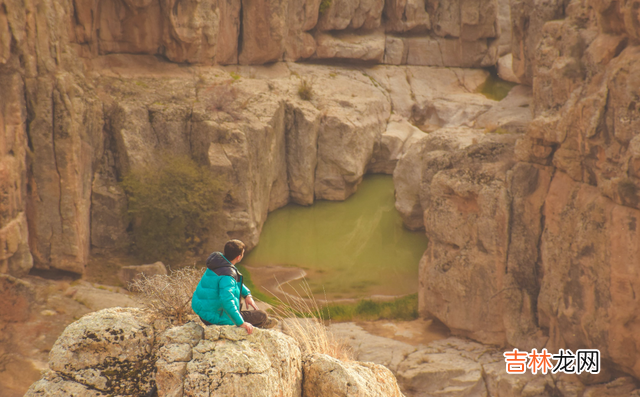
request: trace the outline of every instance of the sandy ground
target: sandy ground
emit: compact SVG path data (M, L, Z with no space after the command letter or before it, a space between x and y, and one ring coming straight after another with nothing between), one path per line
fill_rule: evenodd
M413 345L425 345L433 341L446 338L450 336L450 332L446 326L437 320L433 319L418 319L411 321L397 321L391 322L387 320L383 320L366 322L356 322L356 324L371 334L392 339Z

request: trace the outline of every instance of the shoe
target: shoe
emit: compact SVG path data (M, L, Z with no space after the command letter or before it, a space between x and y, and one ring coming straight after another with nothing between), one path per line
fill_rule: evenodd
M269 329L274 327L278 325L279 321L278 320L273 318L270 318L260 327L264 329Z

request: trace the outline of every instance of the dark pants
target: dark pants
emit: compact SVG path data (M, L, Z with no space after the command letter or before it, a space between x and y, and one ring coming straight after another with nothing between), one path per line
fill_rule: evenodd
M251 310L247 311L239 311L244 320L245 321L253 325L253 326L260 327L266 323L268 319L268 315L265 311L261 310ZM206 325L213 325L205 320L200 317L201 321Z

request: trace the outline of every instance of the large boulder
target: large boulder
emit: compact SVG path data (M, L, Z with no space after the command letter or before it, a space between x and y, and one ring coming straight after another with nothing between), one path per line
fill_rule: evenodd
M374 155L369 166L369 172L380 173L393 174L394 170L399 159L414 145L425 135L424 132L407 121L401 119L398 121L390 121L387 125L387 129L381 136L380 142L374 151Z
M165 344L160 353L167 365L178 363L175 368L184 371L184 393L187 397L203 394L213 396L261 396L265 397L286 396L299 396L302 388L302 370L299 346L293 339L277 331L256 329L252 335L248 335L244 329L236 327L226 327L210 326L205 328L204 337L195 345L191 351L185 350L186 356L170 352L183 350L189 346L178 340L169 345Z
M143 278L143 277L150 278L157 275L161 275L165 276L168 274L165 265L159 261L152 264L147 264L135 266L123 266L120 270L118 276L123 285L130 289L132 283Z
M51 350L49 362L49 370L44 377L29 389L26 396L46 396L56 390L70 392L74 390L80 391L88 389L104 394L133 395L144 395L154 386L155 359L153 349L155 332L144 312L139 309L127 309L115 308L89 314L66 328Z
M382 365L389 369L396 375L399 366L405 360L408 355L418 350L418 348L409 344L388 338L370 334L357 324L353 323L333 323L329 328L332 335L341 340L351 348L355 356L358 361L370 362Z
M525 133L532 119L532 114L530 106L532 99L532 92L530 88L526 86L517 86L510 90L507 96L485 113L479 116L476 121L475 127L484 128L489 132L496 132Z
M385 129L391 110L391 104L387 93L373 81L367 73L345 69L336 73L324 68L297 64L290 66L292 70L301 75L305 75L312 83L314 98L312 102L323 114L318 133L317 150L317 166L315 170L315 199L343 200L353 194L361 180L373 155L374 148Z
M324 354L315 353L306 355L303 359L304 380L303 387L304 396L312 397L333 396L350 396L401 397L405 396L400 390L394 377L390 370L381 365L364 362L343 362Z
M276 330L255 329L250 336L243 328L231 326L201 326L199 322L191 321L183 325L170 327L167 323L139 309L112 308L89 314L68 326L52 348L49 361L49 369L31 387L25 396L49 396L78 394L97 397L110 395L131 396L144 395L157 387L158 396L236 396L289 397L334 395L355 396L403 396L391 371L381 365L358 362L343 362L320 353L311 353L302 358L300 347L294 339Z
M482 136L481 131L464 127L462 128L442 128L421 138L409 147L399 160L393 173L396 196L395 206L402 218L405 225L412 231L424 228L424 212L421 195L423 183L429 183L434 174L440 170L451 167L451 153L477 143Z

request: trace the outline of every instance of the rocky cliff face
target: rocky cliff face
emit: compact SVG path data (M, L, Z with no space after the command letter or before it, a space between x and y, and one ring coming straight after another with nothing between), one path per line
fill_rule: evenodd
M449 66L488 66L495 63L498 52L497 40L504 25L499 18L502 2L487 0L478 2L423 0L367 0L357 1L335 0L307 0L301 1L279 0L246 1L238 0L174 1L155 0L139 2L120 0L88 3L74 1L71 5L74 17L70 22L71 39L83 57L119 53L162 55L171 61L206 64L261 64L282 60L295 61L305 59L355 59L380 63Z
M408 137L443 126L470 123L494 104L480 95L470 95L488 76L484 71L431 70L421 67L378 67L367 71L359 67L324 67L290 63L261 67L237 66L287 60L362 61L400 65L482 66L495 65L506 2L370 1L262 1L220 0L199 2L179 1L23 2L4 0L0 3L0 84L3 94L1 106L3 195L0 229L0 271L21 277L31 268L63 270L81 274L92 250L119 250L127 244L126 198L118 181L133 167L154 162L164 152L190 156L222 176L227 185L223 218L215 223L207 249L230 237L241 238L253 247L268 212L290 202L308 205L316 199L342 200L354 192L365 171L392 172ZM301 101L296 93L303 76L315 90L311 101ZM393 110L394 123L383 140ZM438 85L429 84L429 79L438 79Z
M640 116L637 103L640 94L637 4L633 2L599 1L544 2L526 1L512 3L514 38L514 68L521 80L533 82L532 120L523 136L515 142L487 142L486 138L447 140L432 134L400 160L394 176L399 193L405 197L398 206L410 224L419 224L421 216L431 244L421 263L420 310L436 315L455 332L484 342L508 344L524 349L544 346L555 351L561 348L597 348L602 352L605 368L598 378L584 379L586 383L605 380L615 369L640 377L637 351L638 341L637 266L640 262L639 237L635 227L639 208L635 149ZM407 169L418 166L422 176L406 186Z

